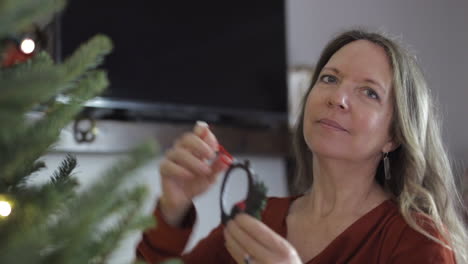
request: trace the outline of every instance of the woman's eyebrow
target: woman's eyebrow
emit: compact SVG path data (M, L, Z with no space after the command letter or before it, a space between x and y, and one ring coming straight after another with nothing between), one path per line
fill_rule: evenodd
M335 72L337 74L341 73L340 72L337 68L331 67L324 67L323 70L327 70Z

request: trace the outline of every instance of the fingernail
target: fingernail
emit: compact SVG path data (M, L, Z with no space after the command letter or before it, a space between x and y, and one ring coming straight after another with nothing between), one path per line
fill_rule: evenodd
M194 129L195 134L196 134L200 136L201 134L204 130L204 128L209 127L207 123L203 121L196 121L195 127L195 131Z
M197 122L196 120L196 125L202 127L209 127L209 125L204 121L198 120Z

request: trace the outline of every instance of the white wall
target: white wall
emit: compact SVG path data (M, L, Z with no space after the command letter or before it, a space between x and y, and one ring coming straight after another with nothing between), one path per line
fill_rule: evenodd
M287 5L287 33L288 61L290 66L301 65L314 65L317 60L321 50L334 34L354 26L364 26L371 29L382 30L396 36L412 50L417 56L428 80L429 85L438 97L444 116L444 139L452 155L458 160L462 160L468 164L468 106L466 102L468 98L468 1L448 0L354 0L350 1L336 0L288 0Z

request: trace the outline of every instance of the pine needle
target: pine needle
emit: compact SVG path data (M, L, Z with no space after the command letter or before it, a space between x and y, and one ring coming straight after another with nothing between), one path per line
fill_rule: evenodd
M59 167L53 174L51 178L51 182L55 185L59 185L64 184L70 179L72 171L74 170L77 164L77 162L76 157L70 154L67 154L67 155Z
M35 22L51 16L64 8L66 1L64 0L40 0L42 1L34 0L0 0L0 36L10 35L23 30Z

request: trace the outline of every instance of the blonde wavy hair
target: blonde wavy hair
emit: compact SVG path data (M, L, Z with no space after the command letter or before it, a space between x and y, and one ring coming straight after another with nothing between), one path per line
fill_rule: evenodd
M342 33L328 43L322 53L314 71L311 84L302 102L302 110L298 118L293 138L294 153L296 158L296 173L294 183L295 189L299 194L307 191L313 184L312 154L306 145L303 133L304 106L307 96L317 80L320 73L333 54L349 43L358 40L366 40L381 46L385 51L390 61L393 72L393 94L394 106L391 132L395 139L400 145L397 149L389 154L392 175L390 180L385 180L382 161L375 175L377 181L392 195L399 206L401 214L411 227L427 237L453 250L459 263L468 263L468 244L467 231L462 218L463 205L457 188L449 159L441 138L441 132L435 106L423 75L414 57L394 41L382 34L356 29ZM443 236L443 241L430 234L417 217L415 212L424 214L430 218L437 231Z

